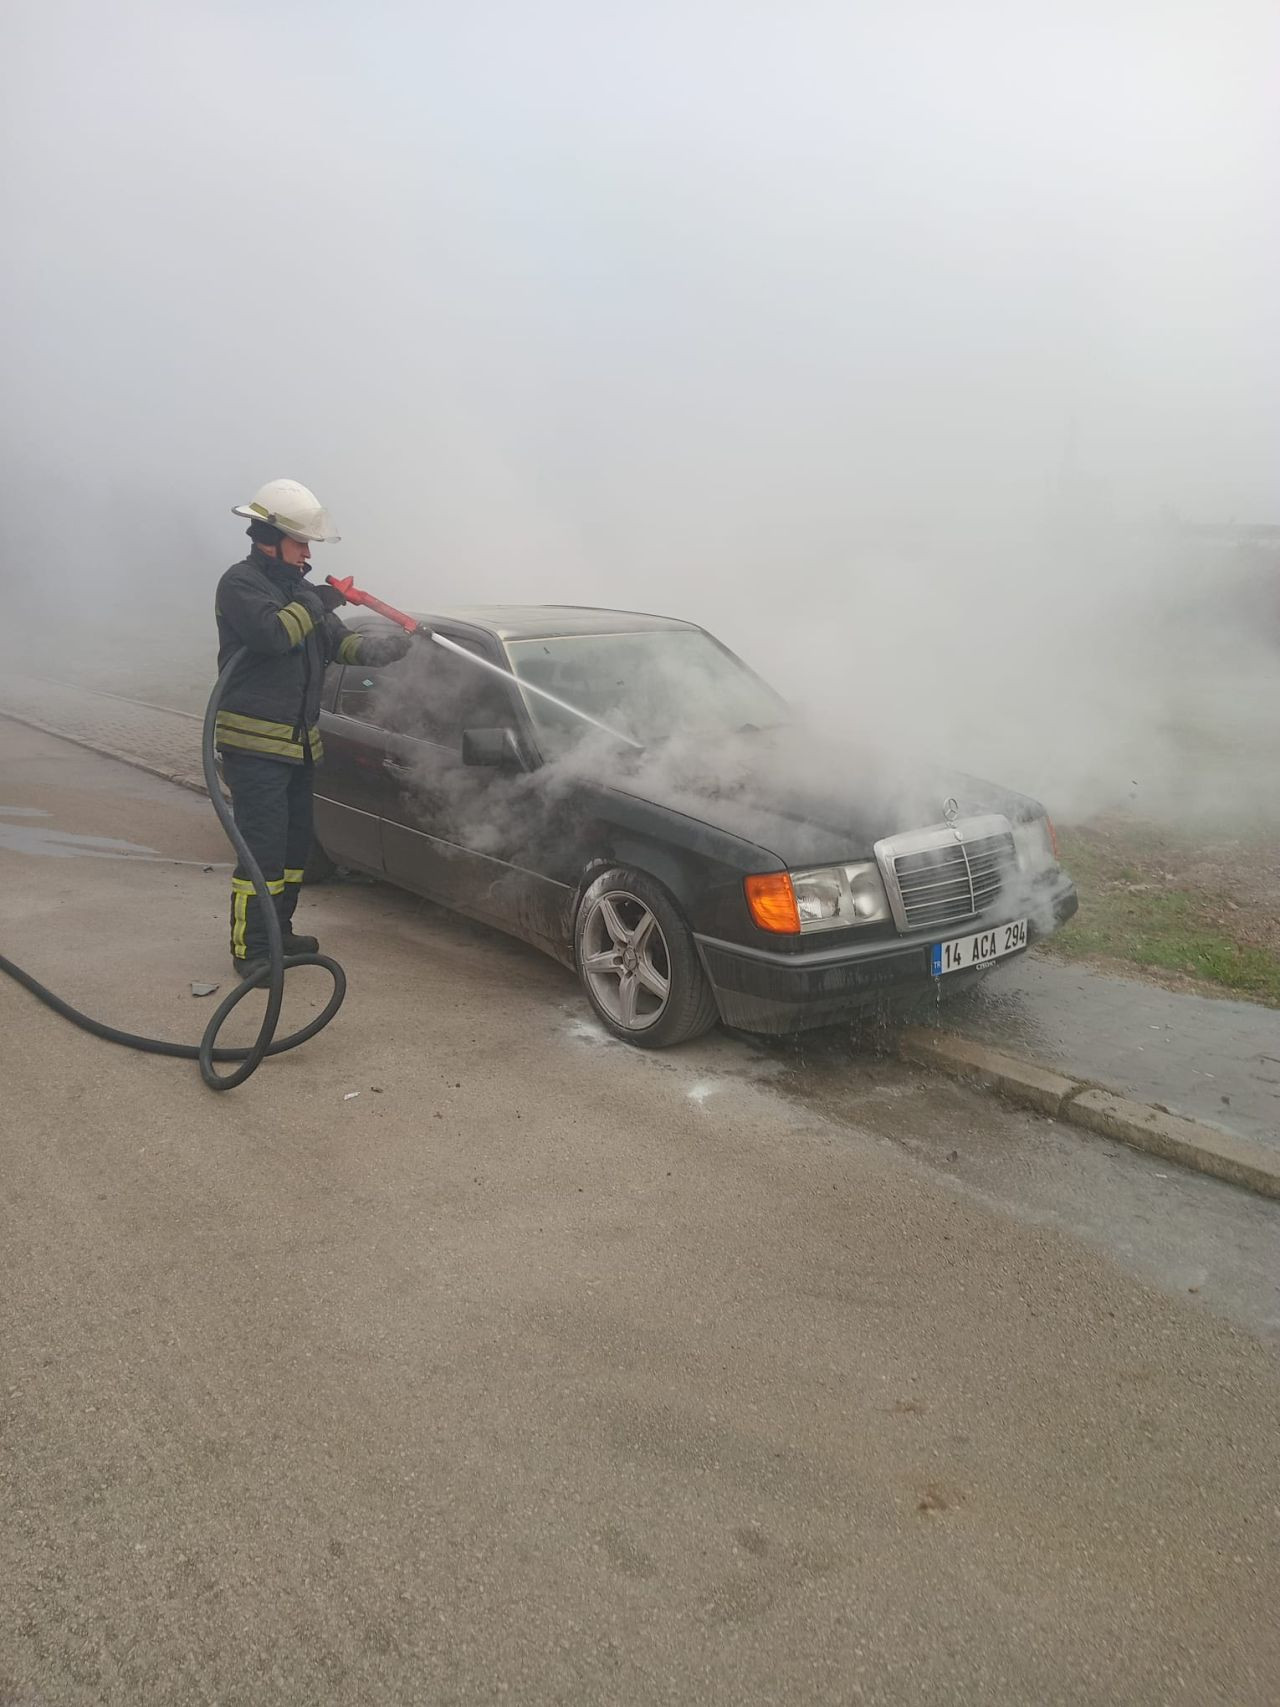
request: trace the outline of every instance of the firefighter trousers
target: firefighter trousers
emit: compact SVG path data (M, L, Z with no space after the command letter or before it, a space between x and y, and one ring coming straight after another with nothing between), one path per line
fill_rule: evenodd
M288 935L312 841L314 766L309 762L300 765L224 749L221 754L223 775L230 793L235 821L265 876L283 933ZM257 896L246 871L238 865L232 880L231 947L234 960L264 959L267 953L267 935Z

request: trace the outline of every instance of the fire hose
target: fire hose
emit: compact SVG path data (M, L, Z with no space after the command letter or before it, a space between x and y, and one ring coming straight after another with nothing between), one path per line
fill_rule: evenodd
M317 1034L335 1016L346 994L346 977L340 963L322 954L284 955L281 929L265 876L235 822L218 778L215 745L216 716L229 681L248 648L239 648L221 672L209 698L202 730L202 764L204 777L215 812L258 899L268 936L268 961L257 976L240 981L212 1014L199 1044L184 1044L131 1033L107 1024L77 1010L12 961L0 954L0 968L62 1017L97 1037L141 1052L197 1061L204 1083L214 1090L229 1090L245 1082L265 1058L296 1048ZM305 1027L282 1038L274 1037L283 1001L285 972L308 964L322 967L332 977L333 989L326 1006ZM246 1047L220 1047L216 1040L232 1010L255 989L267 989L267 1002L255 1040ZM231 1073L218 1073L216 1063L239 1063Z
M214 811L255 891L269 940L267 963L255 976L240 980L212 1014L198 1045L147 1037L114 1027L79 1011L5 956L0 955L0 972L6 973L55 1012L95 1037L146 1053L197 1061L202 1079L211 1090L225 1091L243 1084L266 1058L292 1050L318 1034L336 1015L346 995L346 974L336 959L317 953L285 956L279 921L267 882L224 797L217 769L215 734L217 714L229 682L248 649L239 648L221 671L207 704L202 727L202 770ZM275 1036L283 1002L285 973L303 966L319 966L331 976L333 988L326 1006L306 1026L280 1039ZM327 578L347 602L372 609L412 634L427 639L510 681L510 674L354 585L352 579ZM234 1008L255 989L266 988L267 1003L254 1041L246 1047L218 1046L217 1038ZM640 744L545 690L523 681L520 686L632 747ZM218 1073L218 1063L238 1063L230 1073Z

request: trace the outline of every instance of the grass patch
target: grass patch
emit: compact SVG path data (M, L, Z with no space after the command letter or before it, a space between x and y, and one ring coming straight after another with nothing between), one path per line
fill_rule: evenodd
M1169 880L1170 847L1167 838L1154 834L1144 847L1140 826L1119 837L1086 828L1062 833L1063 863L1078 885L1081 913L1050 942L1051 951L1067 959L1106 959L1202 981L1226 992L1280 1008L1280 956L1268 942L1244 940L1252 914L1242 910L1235 930L1221 893L1177 885Z

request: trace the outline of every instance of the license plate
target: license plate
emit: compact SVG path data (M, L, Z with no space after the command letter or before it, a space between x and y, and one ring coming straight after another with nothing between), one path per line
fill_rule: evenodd
M988 965L998 959L1027 947L1027 921L1023 919L998 926L990 930L932 945L932 972L935 977L949 973Z

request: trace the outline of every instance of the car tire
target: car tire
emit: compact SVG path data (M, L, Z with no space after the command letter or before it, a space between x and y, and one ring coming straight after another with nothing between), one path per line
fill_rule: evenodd
M687 926L666 890L647 874L628 868L613 868L596 876L582 895L575 923L575 958L582 984L597 1016L612 1034L638 1047L659 1049L689 1041L711 1029L718 1017L715 1000Z

